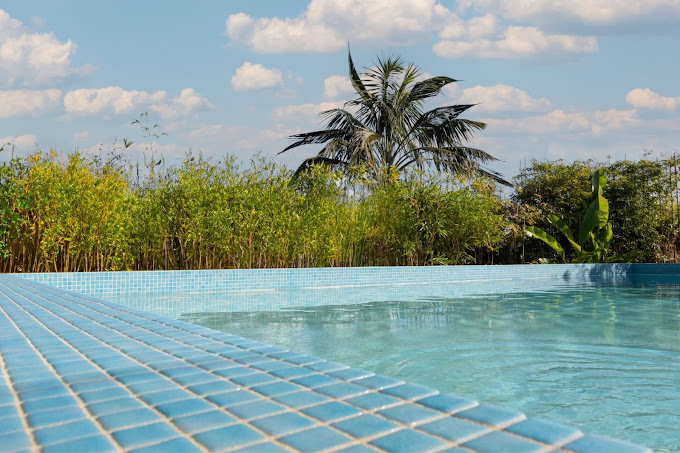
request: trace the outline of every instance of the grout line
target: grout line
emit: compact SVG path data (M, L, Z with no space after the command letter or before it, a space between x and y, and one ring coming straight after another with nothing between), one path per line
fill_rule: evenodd
M440 437L438 435L417 429L418 426L421 425L437 421L446 418L450 416L455 416L454 413L451 414L443 412L441 417L436 417L415 423L411 425L402 423L396 420L390 419L383 416L377 413L378 410L383 410L389 408L396 407L405 404L410 403L418 404L414 401L406 400L399 398L404 403L402 404L397 403L395 404L386 406L371 410L367 410L353 405L350 402L349 404L357 408L365 413L371 414L378 417L396 424L402 427L402 428L414 430L422 433L426 435L441 439L450 445L451 444L459 444L463 442L467 442L471 440L482 436L487 434L492 431L503 431L507 427L526 419L525 415L522 420L518 420L514 422L502 426L496 427L492 426L465 419L464 420L473 423L479 424L483 426L487 426L489 430L479 434L478 436L474 436L470 438L466 438L460 442L454 442L448 439ZM337 431L334 427L330 426L331 423L335 423L359 416L360 415L354 415L334 420L330 422L322 422L321 424ZM163 336L167 338L174 339L174 338L163 335L132 323L127 321L122 321L127 324L138 328L144 330L148 331L157 335ZM111 307L98 301L93 301L98 305L106 307L107 309L122 312L127 314L129 312L113 307ZM103 312L100 312L89 307L79 302L75 302L89 311L93 311L97 313L105 314L107 316L114 317ZM189 331L175 327L174 327L192 336L205 337L202 335L193 333ZM194 348L200 351L207 352L195 346L186 343L182 343L189 347ZM57 290L55 296L61 299L66 300ZM137 314L131 314L134 316L141 319L146 320L150 320L144 317ZM372 439L388 434L384 432L370 438ZM67 308L74 313L86 318L87 319L91 319L81 314ZM242 349L246 351L251 351L239 345L233 345L236 347ZM380 393L374 389L368 389L367 387L367 392ZM330 397L331 400L339 401L343 401L343 399L335 398ZM524 437L513 434L506 431L505 432L516 437L523 438ZM283 361L285 363L289 364L294 367L298 365ZM306 389L310 391L315 391L311 387ZM526 438L532 441L537 442L536 439ZM282 380L289 381L289 379L278 378ZM316 373L312 370L310 370L310 374ZM75 299L84 299L76 296ZM265 397L266 400L271 400L271 398ZM342 434L348 434L339 430ZM52 303L56 303L60 306L57 302L51 301ZM247 368L253 368L249 366L245 365ZM187 361L184 359L180 358L180 360ZM189 365L197 366L191 363ZM364 442L368 442L369 440L364 440ZM539 442L539 444L544 445L543 443ZM224 358L222 355L218 357ZM350 398L353 396L349 396L346 398ZM328 396L321 394L323 396L328 397ZM464 410L463 408L458 411ZM301 415L305 415L303 412ZM273 413L268 415L274 415ZM459 419L461 417L455 417ZM111 328L104 326L109 329ZM241 404L246 404L244 403L238 403ZM140 340L135 340L140 342ZM287 435L291 433L286 433ZM257 370L261 372L261 370ZM261 397L264 395L260 395Z
M17 294L44 311L46 311L59 320L69 325L73 328L84 333L98 342L105 344L121 355L127 357L131 360L146 368L153 373L158 376L173 383L179 387L197 395L202 400L214 406L220 411L225 412L225 408L204 398L188 389L188 386L185 386L176 382L170 377L162 374L146 365L127 353L116 349L104 341L95 337L95 336L67 321L50 310L44 307L42 307L35 302L18 293ZM208 451L204 446L197 441L192 436L185 433L173 423L171 419L163 414L152 406L140 399L138 395L130 389L129 389L127 385L119 381L117 377L110 375L105 369L94 362L77 348L64 340L51 329L45 326L45 328L49 330L67 344L75 351L86 359L96 367L103 371L107 376L116 381L138 400L141 403L159 415L163 421L179 430L180 435L187 437L203 451ZM278 444L275 438L251 424L247 421L227 411L228 415L237 417L244 424L263 435L266 438ZM21 307L19 307L41 324L45 325L31 313ZM128 336L108 327L101 325L104 327L123 336ZM56 303L47 299L46 299L38 294L32 293L35 295L44 299L48 302ZM167 355L171 355L161 350L148 346L149 347ZM289 450L291 448L284 444L279 445ZM242 448L248 445L241 445L233 448ZM236 405L246 404L253 401L247 401ZM134 448L140 448L146 445L139 445ZM77 315L74 311L62 306ZM84 319L90 319L85 317L81 315ZM138 339L134 341L141 343ZM248 392L253 393L248 390L243 389ZM192 413L185 415L194 415ZM226 425L223 427L230 426L231 425ZM12 291L16 293L13 289Z
M113 437L111 433L102 426L96 418L92 417L93 414L88 410L84 402L63 380L56 370L45 358L33 343L16 324L12 318L7 313L4 308L0 306L0 312L7 317L10 322L17 331L23 337L33 350L44 363L61 382L78 404L79 408L91 416L91 421L98 427L100 431L111 443L114 447L119 446L116 449L120 451L120 447ZM34 431L36 430L31 429L31 439L37 447L38 443L35 440ZM16 304L11 298L0 289L0 293L7 297L11 301ZM71 440L75 440L88 437L90 436L88 435ZM57 336L62 341L64 340Z
M50 369L55 376L63 383L64 387L68 389L69 393L79 402L78 406L90 415L90 420L97 425L102 433L115 445L122 447L115 439L110 431L103 427L97 418L90 411L87 406L78 393L74 392L52 365L46 360L42 354L16 325L13 320L10 319L12 323L29 342L33 348L40 356ZM0 288L0 292L6 296L21 310L31 317L46 330L50 332L61 341L70 347L75 352L90 362L94 367L98 368L111 378L118 380L111 376L101 367L93 362L78 349L65 340L52 329L48 327L32 313L28 311L11 298ZM160 418L168 423L169 419L162 413L138 398L125 385L121 383L122 386L141 403L151 410L155 412ZM203 451L208 451L199 444L192 439L190 440ZM16 293L20 296L23 297L28 301L35 304L23 295ZM52 315L63 322L67 322L56 315ZM4 309L0 306L0 310L7 315ZM145 445L139 445L134 448L142 447ZM7 285L1 284L7 289Z

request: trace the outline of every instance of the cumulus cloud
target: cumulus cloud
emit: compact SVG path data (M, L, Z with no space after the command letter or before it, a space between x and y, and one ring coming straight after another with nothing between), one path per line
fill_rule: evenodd
M503 119L493 119L485 120L488 125L487 131L492 134L514 134L518 133L523 134L538 135L580 133L591 133L596 136L608 131L618 130L640 123L635 110L613 110L591 112L567 111L558 108L542 115L535 115L521 118Z
M543 0L469 0L468 4L477 10L498 11L504 18L517 21L540 23L548 25L558 25L568 21L571 25L586 24L601 26L612 26L631 23L642 24L667 24L676 23L680 16L680 3L676 0L627 0L624 4L619 0L575 0L565 1Z
M129 91L119 87L108 87L93 89L80 89L68 92L64 97L64 106L67 113L80 115L119 114L135 112L141 109L148 108L152 111L159 113L164 119L172 119L190 114L199 109L213 107L210 103L192 88L184 88L180 94L168 102L164 102L167 98L167 92L160 90L152 93L144 91L133 90Z
M181 91L179 96L175 96L170 102L161 104L155 103L151 105L150 109L155 112L159 113L163 119L174 119L187 116L197 111L215 108L207 99L203 97L192 88L186 88Z
M434 45L433 49L436 54L443 57L509 58L546 58L555 59L567 56L577 56L596 52L598 48L597 38L590 36L560 35L546 34L538 28L529 26L512 26L505 28L498 36L470 39L464 31L460 34L461 39L442 40ZM457 37L455 30L448 30L443 36ZM483 30L484 32L494 30L490 27Z
M204 124L197 128L192 130L185 136L190 139L204 139L208 137L214 137L220 135L223 130L223 126L220 124L206 125Z
M0 9L0 84L7 86L21 86L44 85L73 75L90 71L91 66L77 68L72 65L71 58L76 49L75 44L69 40L64 42L57 39L53 33L36 33L17 20L12 18L6 11Z
M274 87L283 84L283 76L280 70L276 69L270 69L266 68L260 64L255 64L248 62L244 62L236 71L235 75L231 79L231 84L234 90L238 91L255 90Z
M86 115L93 115L103 113L112 113L116 114L127 113L133 111L141 106L145 106L155 102L161 102L168 94L164 91L157 91L153 93L135 90L127 91L120 87L105 87L107 88L85 89L79 89L67 92L64 98L64 106L67 113L81 114Z
M324 80L324 98L328 99L332 99L356 93L348 77L338 75L334 75Z
M486 112L536 112L547 111L552 108L552 103L545 97L537 99L532 97L525 91L518 88L502 84L492 86L479 86L463 89L458 88L454 85L448 85L444 90L446 97L452 99L458 104L479 104L474 107L475 111Z
M647 88L642 89L638 88L630 91L626 97L626 101L631 105L637 108L652 110L663 110L671 112L675 111L680 105L680 97L666 97L658 94Z
M291 105L275 109L274 114L275 119L279 120L292 119L297 121L302 120L306 120L308 121L315 118L318 119L319 114L325 111L337 108L342 108L345 102L337 101L330 101L317 104L311 104Z
M4 147L7 151L12 145L18 150L24 150L35 147L38 141L37 136L30 134L25 135L15 136L6 136L0 139L0 147Z
M231 42L251 46L256 52L265 53L304 52L331 52L345 47L348 40L379 42L396 44L408 42L416 37L429 36L432 26L444 8L436 4L434 0L348 0L340 2L335 0L311 0L305 11L300 16L293 18L255 18L243 13L230 15L226 21L226 33Z
M46 90L16 90L0 91L0 118L6 118L23 115L34 115L59 104L61 100L61 91L57 89L48 89Z

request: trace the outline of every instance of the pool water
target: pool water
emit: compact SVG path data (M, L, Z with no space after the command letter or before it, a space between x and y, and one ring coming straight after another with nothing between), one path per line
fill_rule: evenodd
M642 444L659 451L680 451L680 279L637 278L631 283L615 286L566 286L521 292L455 296L454 285L424 285L384 288L379 287L254 293L236 295L227 293L204 295L122 295L112 300L217 329L436 388L441 391L517 409L531 416L567 423L587 431ZM237 310L243 306L255 307L247 311Z

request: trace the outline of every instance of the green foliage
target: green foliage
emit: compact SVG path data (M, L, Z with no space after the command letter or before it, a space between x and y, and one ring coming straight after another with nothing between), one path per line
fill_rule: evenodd
M560 230L548 221L548 215L555 215L564 221L571 231L578 232L587 207L586 202L590 196L589 177L596 167L605 169L608 179L602 195L609 201L609 220L615 233L610 247L613 254L620 255L637 250L644 252L644 256L653 261L672 261L677 248L679 216L674 194L678 186L677 159L670 158L653 160L623 161L600 164L591 161L566 164L560 161L552 162L534 162L515 178L515 191L512 195L512 207L518 213L514 221L521 225L533 225L553 236L560 234ZM533 261L546 254L547 249L542 242L532 241L524 243L518 241L507 246L512 248L505 252L508 260ZM570 260L576 258L576 249L565 250L565 259Z
M440 94L444 86L457 81L449 77L438 76L419 81L422 72L412 64L405 64L400 57L379 58L375 67L362 74L358 73L349 53L349 76L358 97L347 102L343 108L333 109L322 113L326 124L326 129L290 136L295 141L281 152L306 145L324 144L318 155L304 161L297 170L298 174L309 167L318 164L325 164L349 173L355 167L360 166L365 169L374 181L381 181L393 169L400 172L407 168L425 169L429 165L440 171L471 176L483 175L503 184L509 185L499 174L485 169L482 164L496 160L492 155L466 145L475 132L485 128L485 123L460 118L472 105L452 105L439 107L424 112L422 108L426 101Z
M106 161L76 153L69 156L37 153L25 159L16 159L0 166L0 201L4 202L0 220L0 265L5 272L249 268L425 264L478 262L478 254L491 251L504 238L503 231L507 224L500 211L502 204L489 184L481 181L466 187L441 179L428 179L421 174L393 175L393 183L381 187L357 177L358 188L349 194L342 175L324 166L314 166L294 181L290 171L264 159L254 159L248 168L240 169L232 158L216 162L190 155L178 166L148 168L142 180L132 182L131 167L111 157Z
M568 225L558 217L554 215L548 215L548 222L560 231L564 235L575 250L577 254L572 262L576 263L616 262L629 261L640 253L633 251L623 255L616 255L610 256L609 246L613 237L612 225L609 221L609 204L603 195L607 180L603 169L598 169L591 175L592 191L589 203L578 234L578 243L574 241L574 237ZM537 238L551 247L564 259L565 251L553 237L537 227L530 226L526 228L527 236Z

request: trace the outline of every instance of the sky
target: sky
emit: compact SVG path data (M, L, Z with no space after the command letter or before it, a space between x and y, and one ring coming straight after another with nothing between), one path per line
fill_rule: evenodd
M18 156L41 150L98 153L119 149L124 138L134 143L126 152L135 157L149 152L149 140L168 163L181 162L188 150L215 159L229 155L246 164L255 155L271 158L292 168L319 148L301 148L276 156L290 142L289 135L323 128L317 113L338 107L353 97L347 65L348 45L359 71L370 69L378 58L396 54L419 67L425 75L444 75L458 79L435 100L440 105L477 103L464 117L488 124L470 143L500 159L491 167L510 179L526 160L640 159L650 151L654 157L669 156L680 148L680 0L244 0L185 2L119 0L115 2L4 0L0 8L0 142L6 146L0 160L6 160L11 147ZM154 132L166 132L158 138L147 137L135 118L147 124Z

